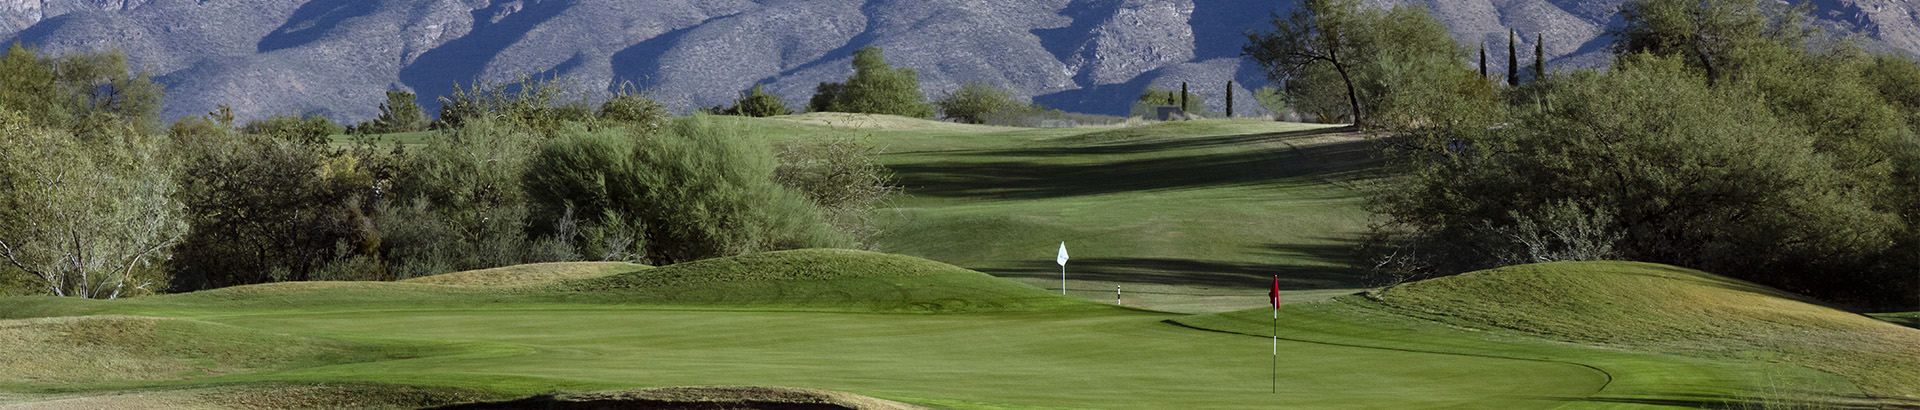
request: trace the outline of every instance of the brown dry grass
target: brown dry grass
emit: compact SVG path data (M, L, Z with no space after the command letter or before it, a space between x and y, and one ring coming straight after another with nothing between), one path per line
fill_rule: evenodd
M512 287L551 284L570 280L587 279L634 272L652 268L646 265L618 262L559 262L521 265L479 270L458 272L408 279L400 282L460 286L507 286Z

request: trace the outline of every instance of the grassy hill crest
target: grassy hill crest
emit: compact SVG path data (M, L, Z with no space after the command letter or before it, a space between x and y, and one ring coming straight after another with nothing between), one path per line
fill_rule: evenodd
M1797 364L1847 377L1868 393L1883 397L1920 398L1920 351L1920 331L1814 303L1801 296L1744 281L1700 271L1657 264L1629 262L1557 262L1506 267L1410 283L1366 293L1364 297L1400 311L1459 326L1506 329L1562 341L1694 355L1705 355Z

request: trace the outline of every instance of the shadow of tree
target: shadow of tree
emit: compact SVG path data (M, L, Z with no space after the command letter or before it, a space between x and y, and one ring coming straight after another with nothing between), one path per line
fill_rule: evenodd
M1165 285L1194 286L1233 290L1262 291L1272 285L1273 277L1278 276L1282 290L1346 289L1366 286L1366 273L1349 263L1352 246L1352 241L1337 241L1332 243L1311 245L1293 244L1272 244L1261 247L1271 252L1295 257L1290 262L1262 263L1168 258L1099 258L1073 259L1067 267L1070 280ZM1058 279L1059 266L1048 260L1035 260L1010 267L981 269L987 273L1006 278Z
M1327 129L1284 133L1242 135L1065 147L1022 148L941 153L946 156L1033 159L980 162L956 161L903 163L890 166L911 194L944 197L967 197L1009 199L1034 199L1185 188L1264 185L1284 186L1292 179L1302 185L1357 178L1369 171L1371 143L1358 140L1304 147L1274 143L1273 148L1078 164L1047 163L1040 159L1071 156L1085 158L1246 144L1264 141L1277 141L1333 132Z

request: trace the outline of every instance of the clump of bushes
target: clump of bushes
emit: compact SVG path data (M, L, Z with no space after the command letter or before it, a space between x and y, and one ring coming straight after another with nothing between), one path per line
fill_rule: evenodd
M776 95L766 93L761 85L756 85L745 93L730 107L716 107L710 110L713 114L726 115L733 115L753 117L767 117L793 114L792 110L787 107L783 99Z
M930 118L934 116L933 107L927 103L925 95L920 89L915 70L908 68L895 68L887 63L880 47L870 46L855 51L851 63L856 73L844 83L821 83L809 103L809 110L816 112L836 112L896 115L917 118Z
M950 92L935 102L944 118L971 124L984 124L990 116L1023 108L1027 105L1016 99L1011 92L1006 89L982 83L966 83Z

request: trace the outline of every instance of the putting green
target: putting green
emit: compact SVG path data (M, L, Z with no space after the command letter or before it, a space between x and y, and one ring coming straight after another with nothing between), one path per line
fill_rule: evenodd
M821 388L925 404L965 407L1148 409L1183 408L1271 408L1277 405L1308 408L1549 408L1599 391L1609 378L1595 369L1565 363L1388 350L1287 341L1280 343L1278 393L1269 393L1271 345L1264 339L1190 329L1162 322L1169 315L1123 310L927 315L655 310L651 309L536 309L532 310L364 312L234 317L215 321L238 326L349 339L417 340L478 346L476 352L513 352L502 357L486 354L338 365L259 375L259 379L294 381L362 381L492 388L510 380L508 393L532 394L553 389L588 389L688 385L764 385Z

